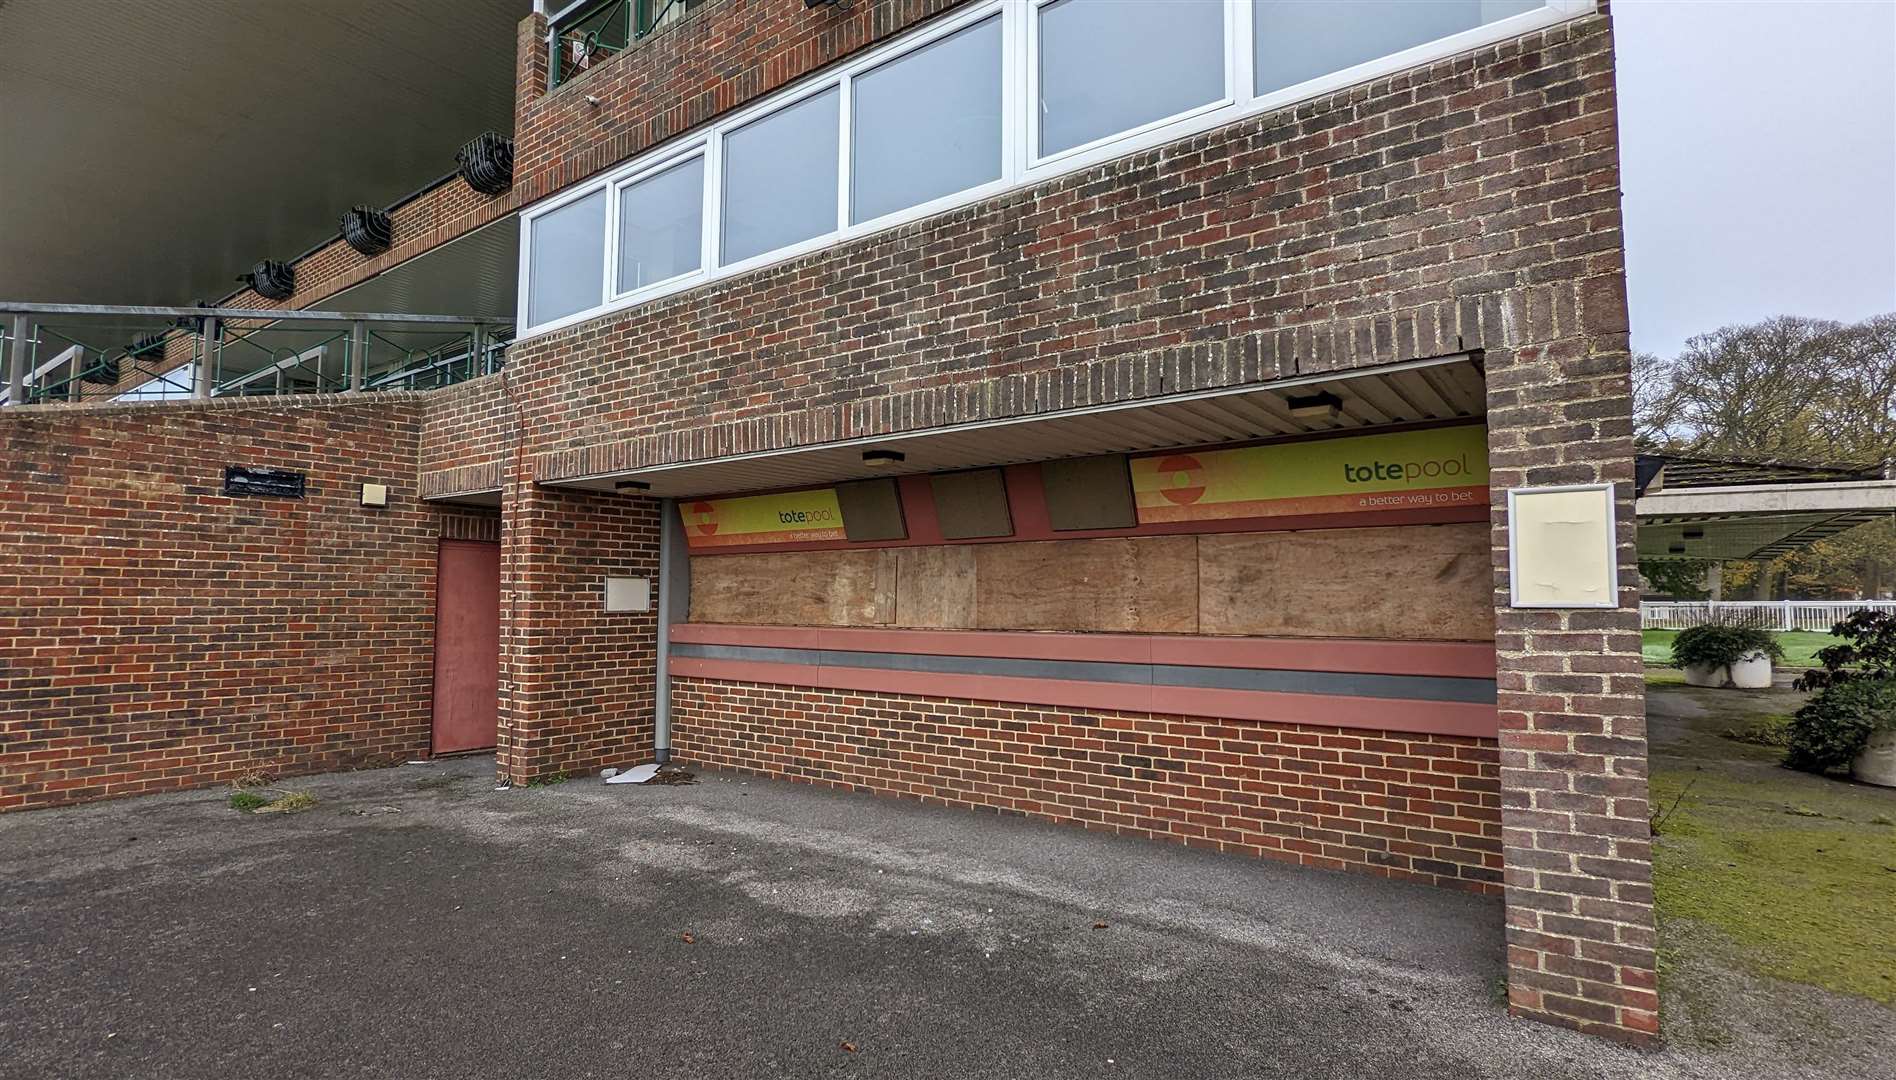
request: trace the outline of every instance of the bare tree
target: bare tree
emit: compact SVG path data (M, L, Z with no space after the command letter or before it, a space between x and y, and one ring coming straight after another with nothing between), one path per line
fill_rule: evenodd
M1896 459L1896 312L1851 325L1787 316L1749 325L1727 327L1692 338L1678 357L1669 359L1643 354L1635 357L1634 390L1638 435L1643 445L1686 451L1799 461L1891 462ZM1766 565L1729 567L1725 585L1733 591L1782 576L1788 590L1809 596L1879 595L1896 575L1896 524L1885 519L1862 526ZM1680 565L1667 585L1689 592L1691 567Z
M1839 323L1782 315L1758 324L1728 327L1691 338L1679 358L1654 364L1647 373L1640 428L1655 442L1707 451L1765 457L1818 459L1836 457L1827 414L1835 409L1842 372ZM1641 394L1636 374L1636 403Z
M1837 336L1839 375L1835 382L1836 405L1830 418L1830 434L1840 456L1856 460L1888 462L1896 456L1896 313L1877 316L1841 330Z

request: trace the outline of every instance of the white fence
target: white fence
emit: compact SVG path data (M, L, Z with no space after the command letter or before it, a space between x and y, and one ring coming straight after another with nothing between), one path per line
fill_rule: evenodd
M1828 632L1834 624L1856 612L1865 610L1896 611L1896 601L1698 601L1694 602L1641 602L1642 627L1648 629L1683 629L1717 621L1759 626L1765 629Z

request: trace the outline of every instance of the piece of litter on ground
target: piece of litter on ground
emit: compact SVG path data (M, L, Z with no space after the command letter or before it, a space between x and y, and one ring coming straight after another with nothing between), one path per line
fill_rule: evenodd
M659 765L655 762L634 767L623 772L606 778L605 782L610 784L633 783L644 783L650 780L659 770Z
M601 780L608 780L618 774L619 770L615 767L608 767L601 770L600 774Z
M421 759L405 761L405 765L431 765L435 763L431 760Z

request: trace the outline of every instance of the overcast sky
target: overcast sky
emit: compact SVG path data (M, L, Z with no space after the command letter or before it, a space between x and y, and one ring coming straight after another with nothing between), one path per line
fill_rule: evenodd
M1896 309L1896 0L1615 0L1625 225L1634 349L1673 356L1687 337L1725 325L1787 313L1849 321Z

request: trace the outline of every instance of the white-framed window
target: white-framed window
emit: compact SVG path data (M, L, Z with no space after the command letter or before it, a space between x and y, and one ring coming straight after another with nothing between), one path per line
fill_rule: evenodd
M853 77L851 148L852 199L849 224L861 224L1001 180L1004 169L1003 19L995 13Z
M723 186L721 210L720 264L738 264L836 231L842 167L839 156L841 87L832 86L766 113L722 135Z
M615 297L633 294L684 278L696 276L706 263L704 216L707 168L705 154L702 149L615 184L617 229Z
M1543 0L1352 0L1343 4L1327 0L1252 0L1252 40L1256 95L1264 95L1318 79L1543 7Z
M186 364L166 372L116 396L115 401L137 401L183 399L193 395L196 364Z
M1031 154L1036 163L1172 122L1229 102L1232 96L1228 67L1227 26L1233 13L1225 0L1035 0L1029 35L1034 61L1028 72L1035 106L1030 113Z
M1592 12L1596 0L985 0L943 17L522 211L520 303L523 339L712 280L780 261L1318 95Z
M527 242L529 289L528 324L542 325L602 306L605 296L607 195L604 187L595 186L536 216Z

